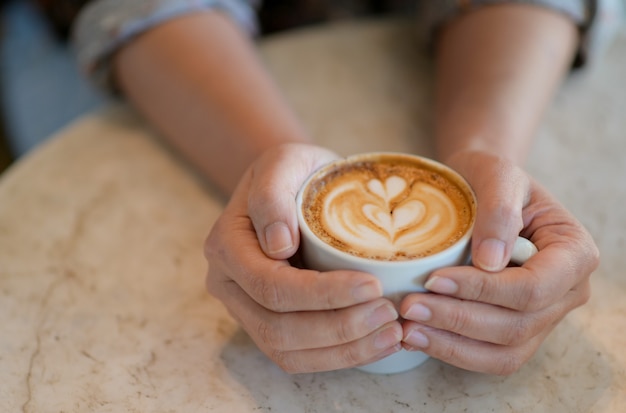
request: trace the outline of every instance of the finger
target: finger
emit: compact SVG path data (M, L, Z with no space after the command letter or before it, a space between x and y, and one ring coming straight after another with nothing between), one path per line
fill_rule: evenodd
M474 265L484 270L494 272L502 270L507 264L515 241L523 227L522 210L528 201L529 183L525 174L517 168L501 160L491 161L488 175L476 173L468 177L476 194L478 207L472 238L472 257Z
M302 270L291 267L287 261L277 261L267 258L259 248L253 231L249 229L241 236L237 233L241 230L234 224L227 225L231 234L236 241L236 246L215 238L221 230L221 225L217 222L207 240L205 252L209 265L209 274L207 278L207 287L210 292L227 302L231 299L226 295L219 295L224 283L233 282L243 289L256 302L263 307L276 312L323 310L341 308L372 300L382 296L382 288L379 281L371 275L354 271L319 272L311 270Z
M434 294L412 294L406 297L401 304L400 312L405 320L405 329L410 329L412 322L442 330L449 331L475 340L504 345L520 345L539 334L545 329L564 317L567 313L587 300L590 294L589 282L586 282L570 290L565 297L547 308L533 313L527 313L473 301L461 300Z
M541 310L560 300L571 289L584 278L588 276L588 272L575 265L563 264L575 262L570 251L554 246L550 246L541 250L521 267L509 267L496 274L469 267L450 267L435 271L424 285L429 291L462 299L481 302L514 310L529 312Z
M500 375L509 375L520 369L534 354L554 326L544 331L530 340L519 346L506 346L474 340L448 331L440 330L431 327L414 325L404 338L404 349L422 351L430 356L460 368L478 372Z
M338 310L335 310L264 314L268 316L262 319L258 314L249 313L250 317L256 317L257 330L261 339L273 348L284 351L302 350L329 347L347 343L361 339L390 323L397 322L398 314L392 303L384 299L379 299L374 301ZM391 343L383 342L376 346L378 352L394 344L398 343L399 339Z
M325 163L337 158L335 154L327 150L309 145L297 144L288 144L270 152L262 157L252 168L252 174L248 197L248 213L253 223L261 247L268 257L276 259L285 259L290 257L297 251L299 240L295 201L296 194L304 181L311 173Z
M524 210L524 219L525 223L524 236L529 237L540 250L521 267L509 267L497 274L485 272L477 268L467 267L446 268L433 272L424 285L430 291L463 299L478 301L522 311L536 311L546 307L559 300L572 288L588 278L597 267L599 262L598 250L590 235L580 223L539 185L533 181L529 205Z
M280 313L274 312L259 305L234 284L230 284L228 292L232 298L231 311L247 332L260 344L267 348L281 352L312 349L336 346L364 338L385 325L397 321L398 313L391 302L382 298L366 303L337 310L311 311ZM383 345L378 351L385 349L390 345Z
M404 328L409 332L421 325L455 333L471 339L502 345L518 345L540 333L547 322L552 320L549 314L538 315L534 314L529 315L524 313L476 302L458 300L439 295L438 300L430 300L426 297L404 301L400 312L405 319Z
M545 308L561 299L570 289L588 279L590 275L598 266L598 250L588 232L562 208L556 208L552 200L546 208L545 202L533 201L527 210L529 224L525 230L539 249L538 253L531 258L521 267L510 267L497 274L489 273L470 267L450 267L433 272L424 286L430 291L463 299L483 302L521 311L535 311ZM545 192L542 196L547 199Z
M402 332L399 322L392 325L383 327L369 336L353 342L338 346L327 348L282 352L265 352L278 366L288 373L308 373L335 370L356 367L376 361L402 350L401 342ZM378 348L385 343L394 343L382 351Z
M284 370L293 373L321 371L352 367L380 358L399 350L402 331L394 306L387 300L381 299L368 303L336 311L300 312L281 314L272 312L260 306L234 283L228 283L225 289L233 304L228 310L250 336L258 347Z
M269 258L260 250L257 238L246 211L246 193L251 180L248 172L235 191L224 212L213 226L206 240L204 252L209 265L209 274L207 278L207 289L213 293L219 292L222 284L231 280L240 286L260 304L266 308L279 312L330 309L340 308L371 300L382 296L382 288L379 281L370 274L353 271L340 271L328 273L295 269L285 260L278 261ZM225 295L222 299L226 302L230 299Z

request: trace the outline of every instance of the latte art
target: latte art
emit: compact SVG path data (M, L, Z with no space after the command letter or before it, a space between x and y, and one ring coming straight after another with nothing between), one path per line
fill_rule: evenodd
M383 183L376 178L365 183L361 182L349 181L332 188L326 197L323 210L323 218L329 235L352 246L357 250L373 256L389 257L410 255L412 251L429 249L454 235L457 225L455 207L451 200L439 189L424 183L419 182L409 187L405 179L393 175Z
M462 191L454 183L437 172L422 165L380 161L371 163L346 166L328 173L306 194L303 213L310 228L325 242L339 249L354 255L381 260L401 260L427 256L442 250L456 242L469 228L471 220L471 206Z

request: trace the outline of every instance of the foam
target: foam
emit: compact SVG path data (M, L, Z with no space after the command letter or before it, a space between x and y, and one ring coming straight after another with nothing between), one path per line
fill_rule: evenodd
M415 255L415 251L430 251L455 234L458 230L458 219L454 203L440 188L419 181L410 187L406 179L399 176L391 176L382 182L378 179L371 179L365 182L358 179L344 181L330 189L326 196L322 216L326 231L333 237L347 245L358 255L384 257Z

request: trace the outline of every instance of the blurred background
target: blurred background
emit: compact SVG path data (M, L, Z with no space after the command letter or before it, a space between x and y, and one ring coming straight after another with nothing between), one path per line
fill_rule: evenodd
M6 167L7 161L22 156L47 137L78 116L103 104L104 100L79 72L65 39L60 37L34 0L2 0L2 19L0 25L1 47L0 84L2 116L3 143L0 150Z
M21 157L48 137L81 115L106 104L106 98L99 93L80 72L74 61L72 51L68 43L68 33L77 8L89 0L0 0L1 13L0 28L1 43L0 76L0 171L7 167L11 161ZM355 16L388 13L401 10L406 12L415 2L411 0L265 0L259 11L261 35L265 36L291 28Z
M107 103L107 99L82 75L74 60L68 40L72 19L81 5L91 0L0 0L0 172L14 160L24 155L47 138L82 114L94 110ZM412 12L418 0L264 0L258 12L261 36L268 36L288 29L358 16L366 16ZM626 0L602 0L609 2L626 3Z

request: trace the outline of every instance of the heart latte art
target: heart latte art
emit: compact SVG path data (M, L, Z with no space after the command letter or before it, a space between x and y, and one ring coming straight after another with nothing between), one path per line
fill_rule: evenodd
M305 199L305 218L311 229L325 242L351 254L373 259L396 260L410 259L430 255L442 250L456 242L469 228L471 220L471 205L463 191L452 181L439 172L414 163L381 161L345 165L332 171L321 178L308 192Z

